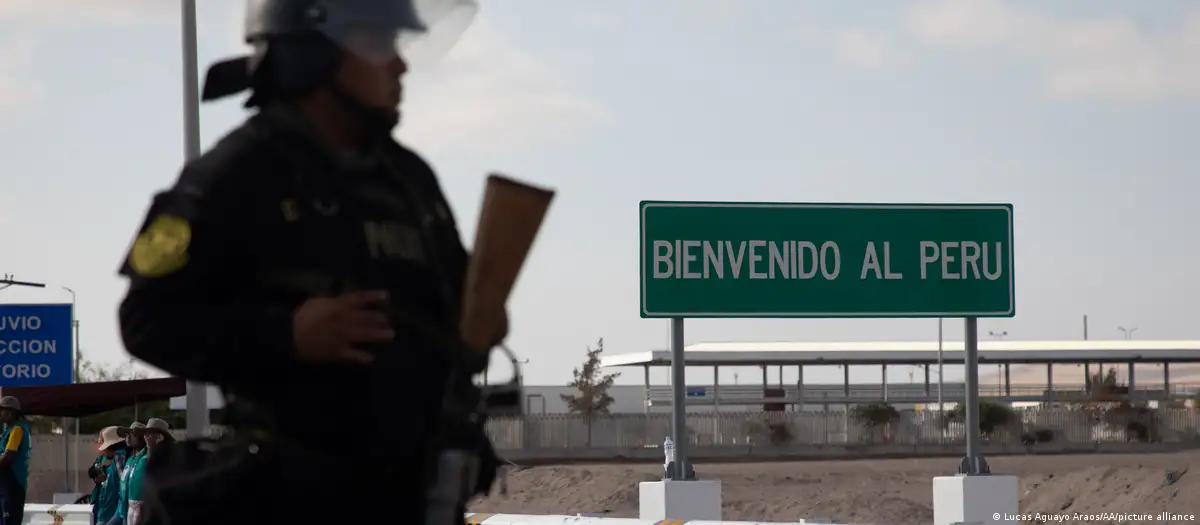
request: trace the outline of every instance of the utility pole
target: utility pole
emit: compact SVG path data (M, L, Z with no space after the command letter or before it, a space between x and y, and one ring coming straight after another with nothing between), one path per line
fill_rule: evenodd
M71 321L74 334L74 347L72 384L81 382L80 375L80 360L81 356L79 330L80 323L77 317L77 300L76 293L71 287L61 286L71 297ZM73 455L68 451L67 456L72 459L69 465L77 465L79 453L78 446L78 438L80 434L80 418L74 418L74 439L70 440L66 439L67 418L63 417L64 442L74 442ZM70 475L68 483L73 480L75 493L80 493L79 476L69 468Z

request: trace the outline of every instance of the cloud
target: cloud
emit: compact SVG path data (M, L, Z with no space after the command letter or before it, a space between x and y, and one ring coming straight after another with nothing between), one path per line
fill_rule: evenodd
M596 103L572 88L562 72L516 46L485 19L479 19L440 63L426 71L413 71L406 79L406 99L404 107L404 122L399 131L399 137L421 148L438 149L510 150L527 147L577 135L606 120L609 114Z
M903 66L907 61L892 44L891 38L887 33L862 30L846 30L832 35L836 55L839 60L849 65L865 69L879 71L890 70Z
M925 0L912 11L909 22L913 36L921 43L933 48L993 53L1034 63L1040 68L1048 93L1063 98L1103 98L1133 100L1200 95L1200 7L1181 17L1178 26L1169 31L1155 31L1139 26L1130 19L1118 17L1058 18L1036 10L1017 8L999 0Z

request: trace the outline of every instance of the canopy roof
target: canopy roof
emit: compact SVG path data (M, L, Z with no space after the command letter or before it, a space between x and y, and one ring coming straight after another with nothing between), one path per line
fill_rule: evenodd
M0 396L14 396L20 401L24 412L28 415L66 417L84 417L135 404L168 399L186 394L186 382L180 378L169 377L152 379L88 383L58 386L20 387L0 387Z

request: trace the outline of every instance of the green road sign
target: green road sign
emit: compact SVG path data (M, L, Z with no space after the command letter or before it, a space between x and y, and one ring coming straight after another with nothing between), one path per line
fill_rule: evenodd
M948 317L1011 317L1015 315L1012 204L819 204L684 202L642 201L641 206L641 315L646 318L757 317L818 318Z

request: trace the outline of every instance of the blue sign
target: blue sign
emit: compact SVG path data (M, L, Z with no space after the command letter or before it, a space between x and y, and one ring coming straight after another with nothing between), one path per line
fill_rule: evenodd
M685 389L685 397L706 397L706 388L702 387L691 387Z
M27 386L53 386L71 384L73 379L73 363L74 351L72 333L72 306L68 304L44 304L8 305L0 304L0 387Z

